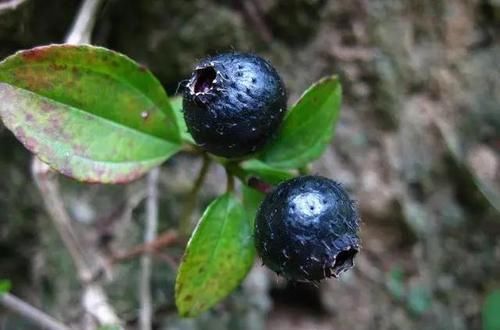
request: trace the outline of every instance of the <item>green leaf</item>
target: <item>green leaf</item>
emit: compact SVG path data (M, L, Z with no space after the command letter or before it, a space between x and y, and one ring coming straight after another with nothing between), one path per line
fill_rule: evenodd
M250 224L252 228L254 227L255 219L259 208L263 200L264 200L265 194L247 186L243 184L242 188L243 200L243 204L247 213L247 215L250 220Z
M0 117L4 123L26 147L55 169L64 174L83 181L110 183L131 181L164 161L180 149L180 134L175 115L167 97L161 85L148 70L123 55L103 48L86 45L50 45L19 52L0 63Z
M9 292L11 289L11 282L8 280L0 279L0 295Z
M394 267L390 272L386 283L389 291L395 298L399 299L403 299L406 293L406 290L404 282L404 274L401 268L399 267Z
M194 140L190 134L187 128L183 113L183 98L179 96L177 96L170 99L171 104L176 118L177 124L180 129L181 136L183 140L183 141L187 142L191 144L196 144Z
M103 325L98 328L98 330L119 330L123 329L123 327L119 325Z
M482 324L483 322L482 329L485 330L500 330L500 290L497 289L489 293L484 302L482 309Z
M336 76L324 78L313 85L305 92L296 104L292 107L284 121L277 138L270 143L259 157L264 162L270 166L285 169L290 169L299 168L305 166L310 162L320 157L330 143L334 133L334 128L339 116L341 100L341 87Z
M231 193L227 193L211 203L205 211L189 242L182 262L178 272L175 289L176 295L176 304L180 314L185 317L193 317L208 309L224 298L240 284L252 266L255 253L251 227L243 207L237 199Z
M420 315L427 311L431 307L432 303L432 297L428 289L422 286L416 286L411 288L410 288L407 299L408 306L411 311L416 314Z
M256 159L251 159L241 163L241 168L249 175L258 177L268 182L273 184L277 184L283 181L290 179L294 177L294 175L288 171L277 168L272 167L265 163Z

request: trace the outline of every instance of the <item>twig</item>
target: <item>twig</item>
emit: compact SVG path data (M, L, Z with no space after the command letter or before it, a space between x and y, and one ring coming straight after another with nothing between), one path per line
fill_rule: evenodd
M71 29L66 38L66 44L88 44L91 40L91 36L95 23L97 11L103 2L103 0L84 0L84 1L80 8L77 16Z
M149 253L154 257L158 257L163 261L169 264L172 268L176 269L178 265L173 258L168 255L164 255L160 253L161 250L167 247L178 244L183 246L187 243L184 240L180 239L176 231L170 230L159 235L152 241L146 244L141 244L136 246L125 252L115 253L111 255L105 264L95 270L90 282L97 282L111 266L132 260L139 256Z
M247 180L246 184L250 187L265 194L266 194L270 193L273 189L273 185L270 184L256 177L251 177Z
M79 240L71 225L71 220L65 209L60 196L59 187L56 178L48 165L34 157L32 163L32 173L36 184L41 194L47 211L52 219L57 230L63 242L71 256L77 270L80 281L86 282L91 274L90 270L86 265L89 263Z
M89 282L92 278L91 262L88 257L71 225L71 220L64 207L60 193L57 178L51 173L51 169L37 158L33 156L32 167L32 172L43 199L45 207L71 256L77 270L78 276L83 286L82 304L86 312L91 315L101 324L120 324L122 323L109 303L105 293L101 287L94 283ZM94 26L96 13L103 0L85 0L80 8L72 28L68 34L65 42L70 44L89 43L92 30Z
M241 3L242 8L247 17L253 25L256 30L260 36L266 43L270 43L274 40L271 32L264 19L258 6L254 1L250 0L243 0Z
M114 255L111 259L111 263L117 263L129 260L146 253L155 253L166 247L173 245L180 242L179 237L175 231L170 230L164 233L159 236L153 241L137 246L130 250L124 253Z
M0 304L6 308L12 311L17 313L23 317L44 328L51 330L69 330L70 328L66 326L44 312L25 302L15 296L8 293L0 294Z
M115 312L113 307L109 303L106 294L101 286L94 283L89 283L85 285L84 292L82 298L82 304L87 312L98 320L100 324L105 325L114 325L118 326L122 324L122 322L117 316Z
M1 15L4 11L5 12L17 9L18 7L27 1L28 0L11 0L4 3L0 3L0 13Z
M271 192L274 186L258 177L249 175L241 168L239 164L235 163L226 163L226 169L230 174L239 178L241 182L250 187L265 194Z
M100 324L119 324L121 323L113 309L107 302L107 298L103 290L95 284L90 283L93 274L90 261L71 224L71 220L64 207L59 189L57 178L51 171L49 166L34 157L32 163L32 173L35 179L37 186L41 193L46 209L50 216L59 234L70 254L77 270L78 276L84 288L82 303L86 311L98 320Z
M186 201L184 205L183 211L180 218L179 227L179 233L184 236L188 236L192 226L191 219L192 212L195 208L198 194L204 182L210 166L211 162L210 158L204 154L202 166L201 167L196 180L191 190L188 195L188 199Z
M152 260L150 252L146 252L141 259L141 272L139 281L140 305L139 325L141 330L151 330L152 326L152 309L151 286ZM155 240L158 226L158 188L159 168L155 168L148 174L147 186L148 192L146 208L146 227L144 237L145 244L151 243Z
M227 182L226 188L226 192L233 192L234 190L235 182L233 174L228 170L226 170Z

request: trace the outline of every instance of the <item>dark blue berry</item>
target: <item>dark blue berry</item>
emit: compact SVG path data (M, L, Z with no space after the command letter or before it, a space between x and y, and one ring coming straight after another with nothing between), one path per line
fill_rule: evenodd
M359 218L356 206L342 186L334 181L323 177L315 176L302 176L282 183L269 193L261 205L256 218L255 229L255 240L256 248L265 265L277 273L289 279L299 281L318 281L328 277L335 277L353 266L353 260L359 249L360 241L358 236L359 226Z
M244 156L259 150L272 136L277 130L283 118L286 108L286 93L285 88L277 72L267 61L255 55L239 53L228 53L214 56L203 60L197 65L185 90L183 100L184 117L189 131L199 146L213 154L229 158L236 158ZM218 127L219 129L206 128L211 127Z

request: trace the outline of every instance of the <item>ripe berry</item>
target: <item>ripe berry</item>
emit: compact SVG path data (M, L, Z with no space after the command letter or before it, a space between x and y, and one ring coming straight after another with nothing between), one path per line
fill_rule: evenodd
M316 176L302 176L282 183L266 196L257 214L255 226L255 238L256 248L265 265L277 273L289 279L300 281L318 281L327 277L336 277L353 266L353 260L359 249L360 241L358 237L359 223L357 208L341 185L327 178Z
M216 155L230 158L241 157L256 151L264 145L277 130L283 118L286 108L286 92L283 84L275 69L265 60L255 55L239 53L226 53L202 60L195 68L184 92L183 102L184 116L188 129L197 144L207 151Z

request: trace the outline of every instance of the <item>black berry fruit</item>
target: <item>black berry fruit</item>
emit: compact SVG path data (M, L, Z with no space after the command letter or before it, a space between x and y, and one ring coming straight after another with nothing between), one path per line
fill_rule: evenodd
M358 237L359 223L357 208L342 186L327 178L316 176L303 176L282 183L266 196L257 214L255 226L255 240L257 250L262 259L264 264L279 274L289 279L299 281L317 281L329 277L336 277L341 273L353 266L353 260L359 249L360 241Z
M202 60L196 67L188 83L184 92L183 102L184 116L189 132L200 147L213 154L229 158L241 157L256 151L264 145L277 130L283 118L286 108L286 92L283 84L275 69L265 60L255 55L239 53L228 53L218 55Z

